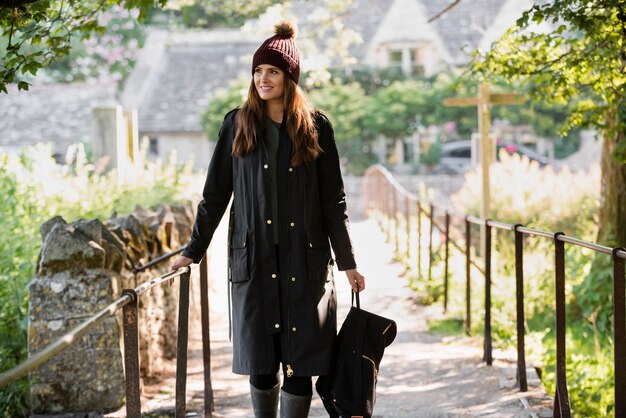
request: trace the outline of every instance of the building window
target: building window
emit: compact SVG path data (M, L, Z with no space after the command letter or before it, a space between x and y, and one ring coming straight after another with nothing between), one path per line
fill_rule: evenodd
M391 50L388 55L389 65L391 67L401 67L402 65L402 50Z
M150 137L149 140L149 147L148 149L149 155L154 156L158 156L159 154L158 138L154 137Z
M415 48L410 50L411 56L411 75L416 76L424 76L423 57L423 50L420 48Z

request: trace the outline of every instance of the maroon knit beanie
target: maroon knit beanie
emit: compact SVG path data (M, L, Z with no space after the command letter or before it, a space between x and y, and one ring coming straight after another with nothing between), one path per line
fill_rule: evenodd
M252 74L254 74L255 68L262 64L268 64L279 68L285 72L292 80L298 83L300 72L300 61L299 50L295 42L295 28L290 22L285 21L275 25L275 35L264 41L262 45L258 48L253 57L252 68Z

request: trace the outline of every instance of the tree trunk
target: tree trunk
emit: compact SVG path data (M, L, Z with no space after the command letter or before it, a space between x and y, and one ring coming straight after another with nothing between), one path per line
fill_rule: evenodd
M618 115L616 111L610 111L607 115L608 128L604 135L601 162L601 184L599 226L597 242L602 245L613 247L626 246L626 163L615 155L615 151L618 144L625 140L623 129L615 129L617 122Z

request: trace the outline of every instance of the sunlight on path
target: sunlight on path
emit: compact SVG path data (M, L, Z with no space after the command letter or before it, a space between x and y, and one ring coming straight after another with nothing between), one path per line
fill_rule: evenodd
M516 389L500 389L498 381L502 366L486 367L481 363L482 351L479 340L462 337L441 337L427 332L427 319L441 317L441 306L422 307L416 303L415 294L408 286L408 281L403 275L404 267L393 261L392 247L384 242L384 237L373 221L353 222L351 231L359 270L367 279L366 289L361 295L362 308L395 320L398 326L398 336L392 345L387 348L380 369L375 410L375 417L418 417L423 418L472 417L542 417L553 416L544 408L534 407L534 416L525 411ZM217 417L252 417L247 376L239 376L231 373L231 345L228 339L228 300L226 290L226 222L222 222L211 245L209 262L212 352L212 375ZM202 369L200 335L191 335L190 342L188 392L188 409L199 411L202 406ZM343 272L335 272L338 301L338 327L350 308L350 290ZM170 380L161 384L157 391L166 392L171 388L169 399L158 400L158 396L146 403L144 411L167 410L168 402L173 409L174 382ZM313 399L310 418L328 417L316 393ZM545 394L536 386L524 395L527 399L535 398L542 399L545 405ZM509 368L512 364L502 363Z

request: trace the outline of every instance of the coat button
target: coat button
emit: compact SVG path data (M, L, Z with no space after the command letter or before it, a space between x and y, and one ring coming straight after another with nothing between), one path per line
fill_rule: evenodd
M296 281L296 278L295 277L291 277L291 281L294 282Z
M289 167L288 171L291 172L293 171L293 168L291 167Z
M292 331L295 332L297 331L297 329L294 325L294 327L292 327Z
M290 224L291 227L294 227L295 225L294 221L293 223L292 221Z
M269 225L270 224L272 224L272 220L270 219L269 219L265 222Z
M272 278L276 278L278 276L276 274L272 274L271 276Z
M268 169L269 165L268 167L268 164L266 164L262 167L264 167L264 169Z
M277 322L275 325L275 328L279 328L280 326Z

